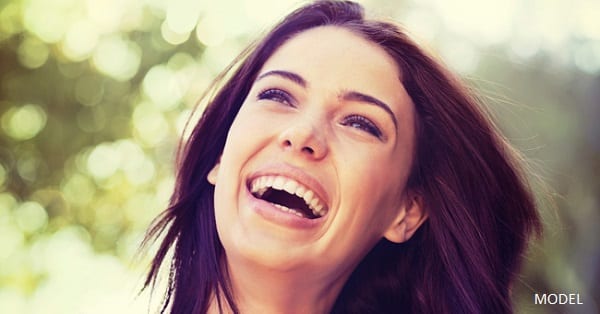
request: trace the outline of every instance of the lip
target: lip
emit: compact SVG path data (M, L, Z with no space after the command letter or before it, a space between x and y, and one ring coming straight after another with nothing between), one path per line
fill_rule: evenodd
M249 189L251 181L258 177L270 175L287 177L296 181L307 187L315 193L320 200L324 202L328 209L330 207L328 194L319 181L299 168L288 164L281 163L277 163L264 166L250 175L246 181L246 187Z
M255 197L250 193L250 182L257 177L268 175L283 176L294 180L311 189L326 206L330 210L329 200L328 195L323 187L318 180L308 174L299 168L288 164L280 163L264 165L263 167L249 175L245 183L245 191L250 201L251 207L254 211L264 218L275 223L284 225L289 227L301 229L307 229L315 227L321 224L325 219L329 213L321 217L313 219L302 218L291 213L284 212L277 208L271 203Z

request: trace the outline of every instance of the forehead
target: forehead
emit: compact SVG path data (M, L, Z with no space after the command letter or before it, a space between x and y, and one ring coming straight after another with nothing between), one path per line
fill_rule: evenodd
M383 48L348 29L338 26L322 26L303 31L284 42L267 61L262 70L272 67L286 67L290 70L303 70L308 73L311 69L326 70L335 70L336 74L352 77L358 76L358 74L376 76L394 83L400 84L400 74L397 64L393 59Z

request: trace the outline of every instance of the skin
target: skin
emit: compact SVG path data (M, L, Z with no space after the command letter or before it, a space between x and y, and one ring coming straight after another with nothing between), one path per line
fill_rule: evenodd
M415 147L415 120L414 105L400 81L401 75L393 59L379 46L346 29L334 26L325 26L304 31L287 41L265 63L231 127L222 156L207 178L215 187L215 214L218 233L226 252L226 261L233 291L242 313L327 313L353 269L372 247L383 237L395 242L406 241L426 218L418 195L406 189ZM279 211L260 202L248 192L248 180L265 173L280 174L294 178L316 191L327 205L328 211L322 218L310 220ZM214 302L211 311L218 312Z

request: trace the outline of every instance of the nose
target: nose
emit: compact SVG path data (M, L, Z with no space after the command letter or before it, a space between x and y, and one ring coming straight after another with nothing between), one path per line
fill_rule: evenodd
M319 160L326 156L328 149L327 143L325 138L324 131L315 124L304 121L304 122L295 123L282 131L279 137L279 146L285 151L292 151L312 159Z

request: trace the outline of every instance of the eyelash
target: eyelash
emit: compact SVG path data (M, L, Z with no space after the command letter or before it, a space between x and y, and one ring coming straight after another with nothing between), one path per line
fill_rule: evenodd
M260 100L269 100L278 102L291 106L293 106L292 102L292 98L290 94L285 91L278 89L271 88L263 91L259 93L257 98Z
M348 126L361 130L381 139L383 134L377 126L372 121L368 119L363 116L357 115L350 115L345 117L341 123L341 125ZM291 95L287 92L283 90L274 88L269 88L259 93L257 97L260 100L268 100L278 102L293 107L293 99Z
M353 127L366 132L378 138L382 138L382 133L376 125L371 121L363 116L357 115L351 115L346 117L345 117L341 124L347 126Z

